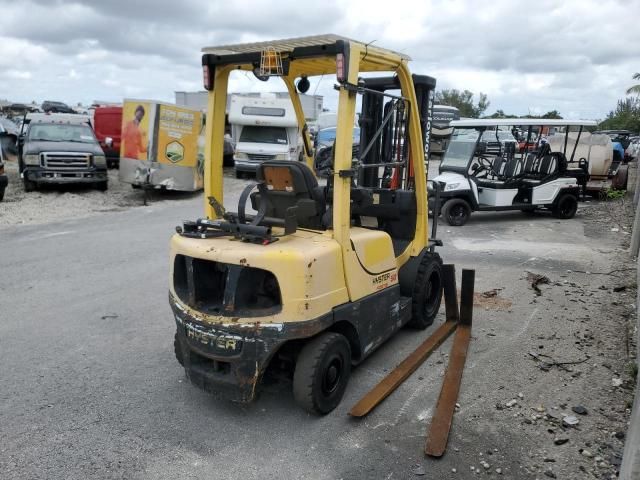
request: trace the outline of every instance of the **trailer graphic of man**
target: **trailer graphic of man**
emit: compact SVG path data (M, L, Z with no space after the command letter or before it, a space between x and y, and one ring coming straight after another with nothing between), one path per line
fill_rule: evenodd
M134 118L125 124L122 134L122 140L124 144L124 157L129 158L142 160L146 159L147 148L146 141L146 132L140 127L146 111L142 105L138 105L134 112Z

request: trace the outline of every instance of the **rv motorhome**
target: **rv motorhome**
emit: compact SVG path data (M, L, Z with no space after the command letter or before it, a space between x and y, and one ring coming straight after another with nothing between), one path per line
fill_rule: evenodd
M236 143L234 158L234 165L236 177L240 177L247 173L255 173L262 162L270 160L297 160L301 157L302 145L296 117L292 102L289 98L277 98L272 94L264 94L260 97L246 97L235 94L231 99L229 111L229 122L232 128L232 136Z

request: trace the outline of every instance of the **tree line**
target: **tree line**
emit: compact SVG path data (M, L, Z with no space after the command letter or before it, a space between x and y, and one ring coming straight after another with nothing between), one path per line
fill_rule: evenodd
M474 93L469 90L445 89L435 93L435 103L458 108L461 117L498 119L505 118L522 118L563 119L559 111L553 110L541 115L532 115L520 116L506 113L500 108L490 115L484 115L490 106L490 102L487 95L481 92L476 102ZM608 113L604 120L600 122L599 129L607 130L618 129L628 130L634 133L640 133L640 83L630 87L626 92L627 96L618 100L615 108ZM640 73L636 73L631 77L635 80L640 80Z

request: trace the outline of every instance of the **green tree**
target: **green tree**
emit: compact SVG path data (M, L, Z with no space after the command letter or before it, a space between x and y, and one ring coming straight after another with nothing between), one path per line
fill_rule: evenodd
M635 94L640 95L640 84L637 84L632 86L625 92L629 95L630 94ZM632 75L632 79L635 80L640 80L640 72L637 72Z
M437 104L452 106L458 108L461 117L478 118L486 111L490 104L486 94L482 93L479 94L477 103L474 105L474 93L468 90L460 91L456 89L446 89L436 93L435 100Z
M618 100L616 108L609 113L604 121L600 122L599 129L622 129L629 130L633 132L640 132L640 97L632 97Z
M561 119L563 118L557 110L554 110L550 111L541 116L540 118L545 119Z

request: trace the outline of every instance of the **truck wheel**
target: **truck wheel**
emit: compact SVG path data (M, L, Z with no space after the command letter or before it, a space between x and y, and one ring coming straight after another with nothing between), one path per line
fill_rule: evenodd
M184 366L184 363L183 354L180 342L178 337L178 333L176 332L174 336L174 350L175 356L180 365Z
M426 328L432 324L439 310L443 292L442 269L442 262L441 258L438 254L428 252L423 257L418 267L412 295L412 317L407 326L421 330Z
M294 373L293 384L293 394L298 404L308 412L322 415L330 412L340 403L349 379L351 368L351 350L347 339L341 334L330 332L325 332L307 343L303 348L298 357Z
M461 226L465 224L469 218L471 213L471 208L468 202L460 198L454 198L447 201L442 208L442 215L450 226Z
M552 209L552 213L554 217L561 219L570 219L574 217L577 211L578 205L577 199L574 194L565 193L560 195L555 205Z
M3 190L0 190L0 201L2 201L4 197L5 191L5 189L1 189Z
M108 189L108 181L106 180L104 181L99 182L96 184L96 188L100 191L107 191Z
M25 178L23 178L23 183L25 192L31 192L36 190L37 189L37 185L36 183L32 181L27 179L25 175Z

